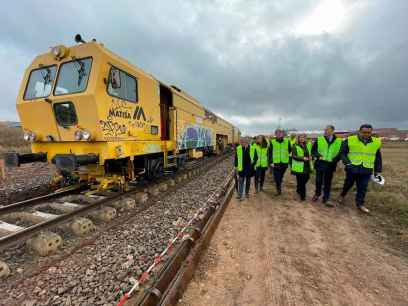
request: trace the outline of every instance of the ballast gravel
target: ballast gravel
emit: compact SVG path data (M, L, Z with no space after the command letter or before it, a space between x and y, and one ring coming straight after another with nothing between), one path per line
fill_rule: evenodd
M47 193L50 191L50 182L55 173L55 168L52 164L36 163L24 164L17 168L6 169L5 174L5 178L0 178L0 205L6 205L11 203Z
M65 306L71 305L90 306L100 305L105 306L114 306L120 298L132 285L131 281L139 276L152 262L155 256L159 254L167 245L168 241L174 237L180 229L208 199L210 195L220 187L232 169L232 160L228 158L210 169L205 173L181 185L173 191L164 193L148 208L121 224L110 229L98 237L92 244L82 247L69 257L28 278L9 280L5 279L0 282L0 305L14 306L38 306L42 305Z

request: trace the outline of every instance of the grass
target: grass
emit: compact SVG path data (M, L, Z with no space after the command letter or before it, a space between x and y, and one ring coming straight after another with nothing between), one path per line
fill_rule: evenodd
M378 232L390 242L394 247L408 255L408 157L408 144L404 143L398 144L384 144L382 149L383 163L383 175L385 179L385 185L381 186L370 183L368 192L366 196L366 205L372 211L374 232ZM334 189L340 191L344 178L344 174L338 175L334 183ZM342 172L344 170L338 169Z
M30 152L30 146L23 139L23 132L21 128L9 128L5 123L0 123L0 154L8 152Z

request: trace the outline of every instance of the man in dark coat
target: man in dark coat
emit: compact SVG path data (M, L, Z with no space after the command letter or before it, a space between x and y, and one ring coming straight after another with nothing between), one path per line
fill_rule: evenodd
M322 186L323 188L323 197L322 202L329 207L333 207L333 204L329 201L333 176L336 170L336 167L341 155L340 152L342 140L333 133L335 129L333 125L328 125L325 129L324 135L317 138L312 147L312 155L315 161L316 181L315 188L315 193L312 199L313 202L317 202L322 193Z
M357 135L351 135L343 142L341 150L341 157L344 164L345 165L346 175L342 192L339 199L340 204L344 203L344 199L350 189L356 184L357 190L355 200L356 205L359 210L365 213L369 213L369 211L364 204L365 204L365 197L369 181L373 173L376 177L382 170L381 140L378 138L372 136L373 127L369 124L362 124Z
M245 195L248 199L249 193L251 177L254 173L255 165L257 161L257 154L255 149L251 150L251 146L248 144L248 140L244 138L241 138L240 145L236 147L235 154L235 158L234 162L236 173L238 177L238 191L237 198L241 199L243 194L244 186L245 184Z

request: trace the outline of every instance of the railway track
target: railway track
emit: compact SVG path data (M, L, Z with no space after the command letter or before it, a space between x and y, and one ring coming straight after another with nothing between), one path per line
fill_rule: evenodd
M147 184L144 182L132 185L128 192L108 192L92 195L85 195L88 190L86 185L74 186L66 190L61 191L0 207L0 253L11 247L26 242L29 248L41 256L45 256L56 252L63 242L62 237L54 232L59 227L72 232L77 236L85 236L96 229L93 221L109 221L116 217L116 209L121 208L130 209L135 207L137 203L143 203L147 201L148 196L158 196L161 192L165 192L168 188L184 181L193 176L198 174L199 169L209 168L226 157L225 155L188 163L184 169L175 175L171 175L161 179L157 182ZM0 261L0 276L6 276L8 268L5 263Z

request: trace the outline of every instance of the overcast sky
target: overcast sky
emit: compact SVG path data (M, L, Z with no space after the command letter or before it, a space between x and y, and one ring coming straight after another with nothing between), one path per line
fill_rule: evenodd
M340 129L354 128L367 121L378 127L395 127L408 128L408 0L252 0L230 1L225 0L119 1L27 1L10 2L0 10L0 61L1 105L0 120L18 120L15 108L15 100L24 69L38 53L48 52L50 46L61 44L72 45L75 33L81 33L85 39L95 38L110 49L169 84L175 84L195 97L205 106L239 126L244 133L268 133L276 128L280 122L284 128L313 129L331 123Z

